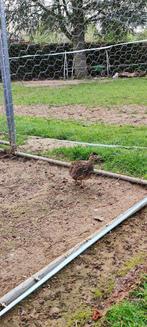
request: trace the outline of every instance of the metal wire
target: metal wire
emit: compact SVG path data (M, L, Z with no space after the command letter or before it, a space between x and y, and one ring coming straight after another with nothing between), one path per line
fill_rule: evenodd
M0 19L1 23L0 30L0 60L2 77L4 90L5 107L6 111L7 120L9 135L9 141L12 149L16 149L16 135L15 130L14 115L13 106L12 95L11 84L10 73L9 56L8 51L7 34L4 5L3 0L0 0Z

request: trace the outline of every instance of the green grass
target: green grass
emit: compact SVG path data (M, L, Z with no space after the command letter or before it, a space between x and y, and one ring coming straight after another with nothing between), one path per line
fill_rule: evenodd
M66 327L72 327L77 325L79 327L83 327L88 320L90 320L91 316L92 313L90 308L81 308L78 310L72 315L71 316L68 320L67 325L66 323Z
M53 138L67 140L71 140L95 143L116 144L131 146L135 145L147 147L147 130L146 126L135 127L131 126L103 125L105 124L84 124L76 122L47 119L35 117L17 116L16 118L17 144L22 144L28 136L37 136L47 138ZM57 158L70 160L83 159L87 159L88 155L93 151L97 151L104 159L103 169L134 176L142 177L147 179L147 150L133 150L121 149L95 148L78 146L73 148L63 148L56 149L44 154L49 156L53 156ZM0 125L0 131L5 130L5 129L2 119Z
M109 326L118 327L143 327L147 326L147 319L145 316L145 309L142 303L138 302L139 303L132 303L128 301L125 301L119 305L113 307L110 311L107 316L107 320L109 324Z
M129 146L135 145L142 146L147 146L147 126L141 126L137 127L124 125L124 126L111 125L99 124L90 124L67 121L49 119L34 117L20 116L16 116L16 126L17 134L23 135L34 136L38 136L48 138L54 138L66 140L70 140L88 142L92 143L96 142L108 144L117 144ZM1 131L6 130L3 126L3 122L1 119L0 128Z
M72 161L82 159L84 160L88 158L89 154L93 151L101 155L104 161L101 167L101 169L118 173L120 173L132 176L141 177L147 180L147 151L130 150L122 149L111 149L91 147L83 147L78 146L74 147L63 147L42 153L44 155L50 157L54 157L54 158Z
M108 312L105 319L105 323L104 326L113 327L143 327L147 326L147 282L145 282L141 285L139 289L132 293L132 295L130 299L129 300L125 300L119 304L112 306L112 307Z
M79 104L87 106L85 107L102 106L110 106L128 104L147 105L146 89L147 79L145 78L136 79L110 80L107 82L99 82L99 81L67 86L61 87L27 87L20 83L13 83L12 89L13 93L14 103L17 105L34 105L38 104L57 105L74 105ZM0 87L0 104L2 104L2 87Z
M129 297L118 304L113 305L109 310L106 315L106 316L97 321L92 324L93 327L147 327L147 286L146 277L144 276L142 282L138 288L134 291L130 293ZM93 308L88 307L82 308L82 305L81 308L71 315L66 324L66 327L72 327L76 326L82 327L87 326L89 320L90 322L91 320Z
M21 145L25 144L25 143L27 140L27 136L19 134L18 136L17 134L17 145ZM0 135L0 140L7 141L9 141L9 139L8 135ZM2 147L1 143L0 146L1 147Z
M135 266L140 265L144 263L147 257L145 254L146 253L141 252L139 253L131 258L131 259L125 262L123 266L119 269L117 275L118 273L118 276L124 277L129 271L135 268Z

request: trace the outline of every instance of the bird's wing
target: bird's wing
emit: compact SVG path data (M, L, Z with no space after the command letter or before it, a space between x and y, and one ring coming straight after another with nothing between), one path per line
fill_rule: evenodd
M91 173L92 173L93 169L93 167L92 166L87 164L87 162L76 162L76 164L72 165L70 168L70 173L72 177L78 179L80 177L85 176Z

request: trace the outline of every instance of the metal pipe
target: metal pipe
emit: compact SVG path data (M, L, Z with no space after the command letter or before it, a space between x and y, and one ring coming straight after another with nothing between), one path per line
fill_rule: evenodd
M16 136L15 129L14 114L13 107L12 94L11 83L10 72L9 55L8 51L7 32L6 26L5 11L4 4L3 0L0 0L0 18L1 22L0 31L0 61L2 77L3 85L4 89L5 107L7 117L7 121L9 132L10 146L11 144L12 150L13 151L14 151L16 147Z
M123 145L107 144L95 143L91 143L79 141L62 140L56 139L51 139L53 138L49 139L52 141L56 141L67 144L67 143L75 145L84 145L92 147L96 147L109 148L117 148L130 149L134 149L147 150L147 147L141 146L127 146Z
M5 307L0 311L0 318L5 314L21 301L24 299L37 289L52 277L65 267L76 258L91 246L115 228L124 221L146 206L147 206L147 197L146 197L135 204L125 212L121 214L104 227L92 235L63 255L63 256L55 261L57 262L49 265L49 270L42 278L41 274L42 270L33 276L32 277L34 280L34 285L30 286L30 278L28 281L28 289L23 289L23 283L12 291L4 296L0 299L1 306ZM21 294L11 302L11 295L13 300L15 293L18 294L19 287L21 291ZM6 299L9 304L7 305ZM27 280L26 284L27 286ZM52 264L52 269L51 267ZM10 298L9 296L10 293Z
M51 159L49 158L36 155L34 155L26 153L16 151L15 154L16 156L20 157L24 157L30 159L40 160L45 161L51 164L59 166L66 167L64 168L70 167L70 163L66 162L53 159Z
M42 278L54 268L62 261L65 256L65 254L63 255L58 257L49 264L26 280L10 291L2 297L0 299L0 306L5 306L9 304L22 294L22 289L24 293L26 291L35 284L37 283L35 282L39 280ZM70 251L70 249L68 252L69 255Z
M64 62L63 73L63 77L65 81L66 79L66 52L65 50L64 58Z
M106 177L113 178L117 179L122 180L136 184L141 184L139 185L147 186L147 180L145 180L138 178L132 177L125 175L123 175L107 171L101 170L96 170L95 168L94 173L94 174L99 175Z
M114 173L105 171L103 170L96 170L95 168L94 173L94 174L102 176L104 176L117 179L124 180L133 183L142 185L147 186L147 181L142 179L132 177L124 175ZM62 161L51 159L49 158L36 155L29 154L17 151L16 153L15 151L15 155L19 157L24 157L30 159L40 160L48 162L51 164L68 168L70 167L70 163Z
M83 145L95 147L113 148L117 148L132 149L136 149L147 150L147 147L141 146L127 146L123 145L107 144L95 143L91 143L79 141L64 140L56 139L52 139L52 138L49 140L56 141L67 144L68 143L70 144Z
M136 184L142 185L143 186L147 186L147 180L145 180L138 178L128 176L110 172L108 171L94 169L94 174L101 176L122 180ZM62 166L60 167L68 168L70 167L70 163L49 158L40 156L16 151L15 154L15 155L19 157L37 160L45 161L53 165ZM0 148L0 152L3 152L2 148L1 150Z
M0 140L0 144L6 145L10 145L10 142L6 141Z
M107 73L107 77L109 77L109 72L110 74L109 70L110 68L109 57L108 50L105 50L106 55L106 59Z
M95 48L90 48L78 50L66 51L67 54L71 54L85 52L89 52L93 51L102 50L111 49L111 48L120 46L132 44L145 43L147 42L147 39L143 39L145 40L129 41L131 42L121 43L114 44L107 46ZM26 55L22 56L16 57L10 57L10 60L13 60L23 58L40 57L45 56L49 57L50 56L56 56L63 55L65 54L65 50L64 52L58 52L58 53L56 52L48 54L49 53L43 54Z

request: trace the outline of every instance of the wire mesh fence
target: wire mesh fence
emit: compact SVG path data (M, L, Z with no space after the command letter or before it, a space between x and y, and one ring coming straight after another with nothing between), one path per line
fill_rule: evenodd
M120 73L124 71L140 73L146 72L147 66L146 58L147 56L147 22L146 1L142 0L120 1L111 0L95 1L80 0L72 1L57 0L23 1L17 0L15 1L6 1L7 23L9 34L11 73L14 80L50 79L81 78L105 76L111 76L118 72Z
M0 1L0 53L0 60L1 74L3 86L4 99L6 116L7 124L6 124L5 120L2 116L1 123L3 125L2 132L2 136L8 135L9 143L11 145L11 149L14 150L16 145L15 134L14 116L13 109L13 103L12 99L11 82L10 74L9 55L8 50L7 33L5 15L5 10L3 1ZM1 143L5 142L6 141L1 141Z
M121 73L125 71L129 73L134 73L136 77L141 76L146 74L147 65L146 61L147 53L147 40L140 40L131 42L114 44L106 46L93 47L85 48L81 50L65 50L58 48L54 49L50 54L50 46L44 45L38 45L18 44L20 45L12 44L10 48L10 55L11 75L13 80L27 80L60 79L66 79L83 78L106 77L113 76L116 72ZM80 58L84 55L86 58L86 72L84 67L85 63ZM79 56L79 64L76 61ZM81 70L85 73L81 75Z
M0 197L3 204L2 211L2 240L3 280L2 291L7 290L26 276L31 274L46 263L46 257L51 260L63 251L73 242L73 245L85 238L85 233L95 232L97 221L109 225L111 214L115 215L127 205L131 205L145 194L145 190L137 185L132 188L129 183L139 183L143 186L147 184L147 122L146 79L147 67L147 4L145 0L6 0L0 0L0 147L9 146L14 154L26 160L6 160L2 157L0 164L2 191ZM6 298L0 302L0 316L4 314L25 296L29 294L29 289L7 305ZM78 164L79 169L72 175L62 168L69 168L70 164L65 161L84 159L86 163ZM60 166L61 170L45 165L26 162L27 158L39 159L37 155L42 156L44 161ZM93 180L82 190L79 181L90 177L95 162L98 170ZM119 180L115 181L106 179L110 176ZM24 266L24 258L28 264ZM32 280L38 282L38 277ZM33 252L37 253L36 259ZM41 243L41 248L37 245Z
M73 1L55 0L14 0L1 0L1 7L5 6L7 34L5 28L4 11L1 10L1 57L6 59L1 61L1 78L4 88L5 112L2 108L3 101L1 96L0 108L3 117L0 124L0 132L3 138L6 138L5 133L7 133L11 144L15 144L15 131L13 115L13 105L15 109L16 117L16 128L18 145L22 143L28 136L46 138L45 143L49 137L63 140L82 141L88 143L110 143L127 145L127 135L122 141L116 137L115 132L111 131L112 138L104 137L100 133L96 138L90 130L87 136L78 135L76 121L82 121L87 126L92 123L121 123L122 117L113 108L127 103L134 105L133 100L124 101L123 99L132 97L132 92L126 80L126 90L123 91L124 86L118 83L118 88L114 81L123 78L132 78L138 80L146 76L147 68L147 11L146 0L129 0L121 1L109 0L97 1L77 0ZM102 111L103 107L111 107L113 114L106 113L105 118ZM96 107L93 115L87 114L85 108ZM124 123L130 123L134 120L129 119L127 113L124 117ZM141 146L141 142L134 140L130 145ZM10 78L13 84L13 104L12 104ZM141 104L145 104L145 96L142 92ZM131 117L136 109L130 107ZM9 60L7 60L7 40L8 42ZM145 117L145 108L142 108L142 117ZM111 83L110 88L104 85L105 82ZM73 125L69 122L74 119ZM10 66L10 77L9 72L8 63ZM126 110L121 106L120 110ZM3 73L6 67L6 74ZM62 86L67 86L66 90ZM2 86L0 90L2 96Z

